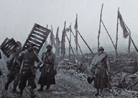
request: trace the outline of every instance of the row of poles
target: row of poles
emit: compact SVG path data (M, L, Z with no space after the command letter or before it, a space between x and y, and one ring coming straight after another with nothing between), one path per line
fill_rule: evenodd
M78 61L78 48L83 56L84 56L80 46L78 42L78 35L79 35L89 50L90 50L91 54L93 54L93 51L92 50L85 40L81 34L78 29L77 18L78 20L78 15L76 15L76 19L74 28L75 30L75 35L71 28L71 24L68 29L67 27L66 29L66 22L65 20L63 32L61 32L66 34L64 36L66 36L69 44L69 61L71 57L70 55L72 50L73 55L75 55L75 53L71 44L71 38L72 34L75 39L76 49L76 58ZM98 50L100 45L100 39L99 41L100 37L101 30L101 26L102 24L104 28L111 41L112 44L115 50L115 59L118 55L117 51L118 37L118 29L119 19L118 15L119 11L119 7L117 13L117 19L116 34L116 43L114 43L112 38L109 33L102 19L102 17L103 3L102 5L100 15L99 27L98 34L98 38L97 36L98 42ZM128 33L129 38L128 49L128 53L130 53L130 49L131 43L132 41L133 47L134 45L136 51L138 52L138 50L131 36L131 32L129 28L128 28L126 24L125 25L125 26L129 32ZM68 35L66 33L68 30L70 33L68 38ZM56 37L56 41L60 42L59 41L59 38ZM59 28L58 26L57 33L58 33ZM55 47L55 48L59 46L59 44ZM63 46L64 46L65 49L65 42ZM52 32L51 34L53 34L53 29ZM62 43L62 39L61 42L59 43ZM48 29L48 24L47 27ZM62 36L63 37L63 33ZM62 46L61 47L62 49ZM63 57L64 59L64 56Z
M100 39L101 28L101 24L102 24L106 31L110 39L115 50L115 59L116 59L118 55L117 51L118 37L118 27L119 21L119 17L118 12L119 14L119 9L118 7L117 16L117 20L116 33L116 41L115 45L105 25L102 19L102 16L103 4L102 4L100 16L99 26L98 37L98 50L100 45L99 37ZM128 31L129 40L128 47L128 55L130 53L130 49L131 43L131 41L136 51L138 52L138 50L131 36L131 32L127 25L124 23L124 24ZM122 16L121 15L121 17L122 17Z

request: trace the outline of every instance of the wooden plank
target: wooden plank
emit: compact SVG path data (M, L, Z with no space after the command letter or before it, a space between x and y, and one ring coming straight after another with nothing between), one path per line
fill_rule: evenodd
M31 35L31 37L35 38L41 41L44 41L44 39L40 38L37 36Z
M6 43L7 43L9 39L7 38L6 38L1 45L2 48Z
M37 31L43 34L44 35L46 35L46 30L45 32L40 29L34 29Z
M8 49L6 48L11 49L9 47L10 45L14 45L16 43L12 41L11 41L9 42L4 46L6 47L2 47L3 50Z
M33 41L29 40L29 43L33 44L34 46L41 47L41 45L35 44Z
M7 53L7 57L9 57L15 50L14 49L12 50L11 51Z
M8 40L8 42L6 42L6 43L2 45L1 49L5 49L7 46L13 42L12 40Z
M14 39L13 38L11 39L6 38L2 44L2 45L1 49L4 54L8 57L11 55L9 54L12 54L17 46L18 46Z
M29 40L30 40L34 41L33 40L37 41L41 43L43 43L44 40L40 40L31 36Z
M34 29L34 31L39 32L43 35L45 36L49 36L48 35L51 31L48 29L46 27L44 32L43 30L36 28L38 29Z
M32 41L34 44L41 45L42 43L30 38L29 37L29 41Z
M49 33L50 33L50 30L42 26L40 26L40 25L35 23L35 24L32 30L31 31L31 32L28 37L24 45L23 50L27 48L27 43L32 43L34 47L37 51L38 52L39 52L42 46L47 38Z
M36 29L40 29L44 31L45 31L49 30L50 32L50 30L42 26L40 26L40 25L35 23Z
M45 39L45 36L35 31L33 31L33 34L37 34L36 35L41 37L41 38Z

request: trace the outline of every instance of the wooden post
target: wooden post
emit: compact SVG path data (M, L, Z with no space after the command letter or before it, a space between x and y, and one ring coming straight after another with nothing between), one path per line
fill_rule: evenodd
M112 43L115 50L116 50L116 47L108 31L104 23L102 22L104 21L101 21L109 37Z
M103 4L102 4L100 16L99 26L98 37L98 48L99 50L100 41L99 43L100 34L101 26L102 16Z
M71 58L70 54L71 42L71 30L70 33L70 39L69 50L69 62ZM71 25L70 24L70 26L71 26Z
M131 38L131 32L129 32L129 36L130 34L128 41L128 54L130 54L130 50L131 42L130 36Z
M75 55L74 51L71 45L71 43L66 33L65 34L67 37L67 39L72 50L72 53Z
M48 23L46 26L47 30L48 28Z
M83 55L83 53L79 44L78 42L77 44L78 46L82 55ZM74 38L75 36L71 29L70 30L70 31L73 35Z
M129 31L129 33L128 34L131 41L134 46L136 51L138 52L138 49L135 44L130 34L131 31L130 30L126 24L125 24L127 28Z
M86 45L92 54L93 54L93 52L87 43L82 36L78 30L78 33Z
M116 42L115 46L116 50L115 48L116 53L115 56L115 61L117 57L117 50L118 38L118 15L119 9L118 7L117 16L117 20L116 33Z
M65 38L66 30L65 32L66 26L66 20L64 23L64 28L62 32L62 36L61 45L61 55L63 59L65 56L66 51L65 50Z
M78 42L78 34L77 30L78 32L78 27L77 23L78 15L76 13L76 21L75 26L77 25L77 27L75 27L75 32L76 30L76 58L78 61L78 44L77 46Z

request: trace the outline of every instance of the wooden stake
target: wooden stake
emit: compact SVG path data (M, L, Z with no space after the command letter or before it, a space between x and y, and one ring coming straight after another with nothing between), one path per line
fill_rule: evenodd
M77 33L78 29L79 28L77 27L75 28L76 34L76 58L78 61L78 44L77 46L78 42L78 31ZM77 26L78 26L77 19L78 19L78 15L76 13L76 22L75 26L77 23Z
M130 36L131 38L131 32L129 32L130 35L128 41L128 54L130 54L130 50L131 42Z
M66 33L64 34L66 35L70 46L72 50L73 55L75 55L74 51L71 45L71 43Z
M100 16L99 26L98 37L98 48L99 50L100 41L99 43L100 34L101 26L102 16L103 4L102 4Z
M131 41L134 46L136 51L138 52L138 49L135 44L130 34L131 32L127 25L125 23L125 25L129 31L129 33L128 34Z
M70 39L69 50L69 62L70 60L71 56L70 58L70 54L71 42L71 31L70 34Z
M115 50L116 50L116 47L108 31L104 23L102 22L104 21L101 21L109 37L112 43Z
M115 58L116 60L117 54L117 50L118 38L118 15L119 9L118 7L117 16L117 20L116 33L116 40L115 49L116 47L115 52L116 50Z
M78 46L82 55L83 55L83 53L79 44L78 42L77 44ZM75 36L71 29L70 30L70 31L73 35L75 38Z
M82 36L78 30L78 33L86 45L92 54L93 54L93 52L87 43Z

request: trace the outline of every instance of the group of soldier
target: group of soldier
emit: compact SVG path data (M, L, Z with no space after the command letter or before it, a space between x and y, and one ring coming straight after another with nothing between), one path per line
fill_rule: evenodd
M37 54L37 53L34 52L33 44L28 43L27 45L27 49L23 51L22 52L22 47L20 42L19 41L18 46L15 50L10 56L6 62L7 68L9 72L7 76L7 82L5 84L5 90L8 90L9 84L13 81L14 81L13 85L13 89L12 91L13 93L17 93L21 96L23 95L23 91L27 84L31 87L30 90L30 97L33 98L37 96L34 94L34 90L36 87L35 79L36 75L36 72L38 68L41 72L41 75L39 79L38 84L42 85L41 86L39 90L38 88L38 91L43 91L43 87L46 85L47 86L46 90L48 90L51 84L55 84L55 76L56 72L54 64L55 60L55 55L51 52L52 47L51 45L47 45L47 51L42 54L42 58L40 59ZM17 90L17 86L18 86L20 91L18 92ZM37 66L36 64L37 62Z
M18 96L22 96L24 88L25 88L27 84L31 87L30 90L30 97L33 98L37 96L34 94L34 90L36 87L35 79L37 70L38 68L41 73L40 77L38 83L39 85L40 83L40 89L39 87L38 91L43 91L44 86L46 86L46 91L49 89L50 85L55 84L55 76L57 72L56 73L55 62L55 56L52 52L52 47L51 45L47 45L46 50L47 48L46 52L43 53L41 58L39 58L37 53L34 52L33 44L27 44L27 49L23 51L22 52L22 47L20 42L18 42L18 47L16 47L15 51L12 53L6 62L7 68L9 72L7 76L7 81L5 84L5 90L8 90L9 84L13 81L14 81L13 85L13 89L12 91L13 93L17 93L20 95ZM89 75L87 79L88 83L92 83L90 82L94 81L94 86L97 90L96 96L101 95L104 88L108 87L112 87L111 86L109 82L108 74L110 74L110 69L109 65L108 56L106 52L104 52L104 48L102 47L100 47L98 51L99 52L95 54L91 63L88 67L88 69ZM18 92L17 90L17 86L18 86L20 91Z

